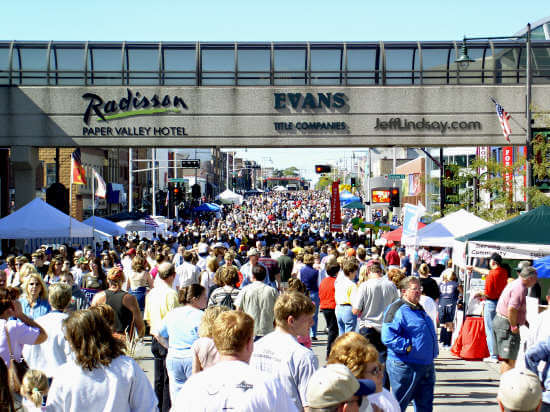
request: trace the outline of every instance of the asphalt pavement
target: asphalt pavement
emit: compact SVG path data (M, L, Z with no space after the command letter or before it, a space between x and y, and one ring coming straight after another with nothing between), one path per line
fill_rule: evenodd
M457 358L446 350L441 350L440 354L435 363L436 369L436 383L434 397L434 412L461 411L474 411L495 412L499 410L496 398L499 382L499 365L477 361L467 361ZM153 384L153 359L150 349L151 340L149 336L144 340L144 344L138 347L134 356ZM313 350L321 365L326 364L326 343L325 322L321 313L319 319L319 330L318 341L313 343ZM411 412L415 409L411 404L406 411Z

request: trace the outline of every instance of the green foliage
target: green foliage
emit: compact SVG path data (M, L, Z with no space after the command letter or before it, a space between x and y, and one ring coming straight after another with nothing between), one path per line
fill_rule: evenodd
M324 190L330 186L332 182L332 181L329 177L323 176L321 176L315 187L316 190Z
M299 176L299 172L298 174L299 169L293 166L283 170L283 175L286 176Z

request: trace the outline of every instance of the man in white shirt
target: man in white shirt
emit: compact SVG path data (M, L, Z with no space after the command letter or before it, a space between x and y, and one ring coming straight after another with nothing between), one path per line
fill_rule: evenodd
M297 411L281 383L275 377L259 372L248 364L253 351L254 320L248 315L239 311L228 311L220 314L216 319L212 328L212 334L215 345L219 352L221 358L217 364L197 374L192 375L181 388L172 411L271 411Z
M177 252L174 256L172 262L172 263L177 269L183 262L183 255L186 247L180 246L177 248Z
M183 254L183 263L176 268L175 288L180 289L186 286L190 285L194 283L200 283L200 271L198 267L191 263L193 258L193 252L186 250Z
M251 365L259 371L265 372L277 377L292 400L298 410L308 410L308 403L306 397L306 391L309 380L318 367L318 360L312 351L298 343L297 336L307 336L312 325L315 311L315 306L310 298L299 292L287 292L277 298L274 309L276 326L275 330L256 342L251 361Z

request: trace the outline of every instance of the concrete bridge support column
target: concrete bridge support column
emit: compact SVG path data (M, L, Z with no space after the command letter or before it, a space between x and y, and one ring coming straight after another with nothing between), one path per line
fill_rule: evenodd
M11 159L15 188L15 208L16 210L25 205L36 197L36 170L40 165L38 154L38 148L29 146L13 146L11 149Z

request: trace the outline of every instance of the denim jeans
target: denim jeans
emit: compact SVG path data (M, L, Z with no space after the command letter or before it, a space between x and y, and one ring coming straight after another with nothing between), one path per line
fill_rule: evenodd
M166 367L169 379L169 383L170 395L172 405L175 405L175 401L178 394L181 388L192 373L192 357L180 358L172 358L166 357Z
M492 324L496 314L496 308L497 302L492 300L486 299L484 305L483 315L484 321L487 344L490 355L493 359L497 357L495 346L495 338Z
M156 338L153 337L151 347L151 351L154 357L154 388L159 404L159 412L168 412L171 408L169 389L169 381L166 369L166 363L167 349L158 342Z
M397 400L403 412L407 409L408 404L413 400L415 412L431 412L433 409L433 405L435 378L435 371L434 364L424 365L407 364L401 361L390 358L386 362L386 366L390 380L392 392Z
M311 331L310 336L313 337L317 337L318 316L319 312L319 308L320 300L318 292L310 292L309 295L312 301L314 302L315 306L315 311L313 320L313 324L311 328Z
M341 335L347 332L356 331L357 320L357 316L352 313L352 305L337 305L335 312L337 320L338 325L339 335Z

